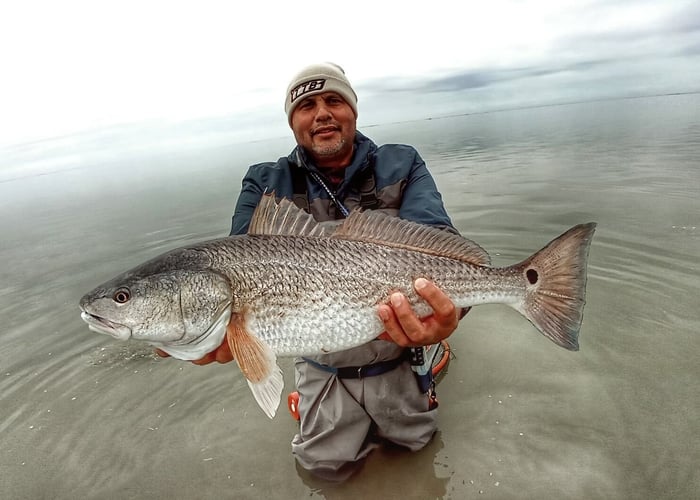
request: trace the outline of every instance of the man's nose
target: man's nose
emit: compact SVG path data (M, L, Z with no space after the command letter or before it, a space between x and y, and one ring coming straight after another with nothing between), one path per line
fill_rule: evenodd
M316 121L326 121L331 118L332 118L332 115L330 111L325 104L320 104L317 108L315 118Z

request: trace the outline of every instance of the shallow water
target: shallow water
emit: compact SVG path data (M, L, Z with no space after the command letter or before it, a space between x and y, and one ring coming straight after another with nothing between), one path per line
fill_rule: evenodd
M454 356L440 386L440 432L423 452L377 449L357 476L341 486L319 482L296 470L289 446L296 425L283 410L271 422L259 411L235 365L202 367L153 356L150 349L92 333L79 318L77 302L81 295L102 281L168 248L225 234L246 165L283 155L292 147L289 138L236 146L203 142L170 153L101 138L97 149L79 142L35 153L31 169L20 169L27 152L10 152L0 164L0 259L0 494L0 498L360 498L697 498L700 455L700 413L698 348L700 277L700 95L690 95L613 101L485 114L363 128L377 142L405 142L416 146L430 167L457 228L489 250L496 265L522 259L573 224L595 220L599 224L590 253L587 305L577 354L555 347L515 312L503 306L479 306L467 316L450 340ZM290 360L283 360L287 390L293 380Z

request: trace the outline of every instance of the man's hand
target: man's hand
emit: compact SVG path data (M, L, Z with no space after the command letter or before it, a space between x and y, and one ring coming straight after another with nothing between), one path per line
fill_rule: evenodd
M400 293L393 293L390 297L390 305L381 304L378 308L378 315L384 324L386 331L379 336L380 339L392 341L403 347L411 347L431 345L447 338L457 327L462 311L457 309L450 299L434 284L423 278L418 278L414 283L415 290L431 307L435 313L422 319L418 318L404 295Z
M229 347L228 342L225 340L218 348L199 359L192 361L193 364L198 365L205 365L213 362L224 363L230 362L234 359ZM155 353L162 357L168 357L169 355L165 352L156 348Z

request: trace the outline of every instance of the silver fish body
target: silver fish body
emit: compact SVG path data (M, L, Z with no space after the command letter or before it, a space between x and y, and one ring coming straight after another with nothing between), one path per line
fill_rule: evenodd
M219 346L225 337L260 406L271 418L278 406L282 388L282 379L275 356L310 355L344 350L374 340L384 329L375 309L395 291L404 293L420 317L430 315L431 309L416 293L412 284L419 276L435 282L459 308L491 303L507 304L522 313L547 337L567 349L576 350L584 303L587 255L595 224L577 225L520 264L502 268L490 267L487 253L475 243L454 234L371 212L354 212L341 226L332 229L316 224L311 217L284 199L278 205L272 196L265 196L255 213L249 234L214 240L168 252L96 288L81 299L82 316L92 329L122 339L131 338L144 340L181 359L197 359Z
M372 243L322 238L303 238L279 236L253 236L215 241L198 248L199 252L207 253L211 259L211 268L227 276L231 284L234 311L245 313L247 328L268 345L279 356L294 356L333 352L351 348L376 338L384 329L376 313L377 304L386 303L390 293L397 291L404 293L420 316L427 316L432 311L415 292L412 282L419 277L424 277L436 283L460 307L489 303L518 303L525 294L526 286L521 277L507 269L489 268L438 256L430 256L402 248L388 248Z

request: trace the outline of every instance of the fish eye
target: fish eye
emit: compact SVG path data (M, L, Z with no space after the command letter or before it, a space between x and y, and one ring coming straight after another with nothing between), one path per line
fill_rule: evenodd
M130 290L127 288L120 288L114 293L113 298L114 301L120 304L123 304L129 301L131 297Z

